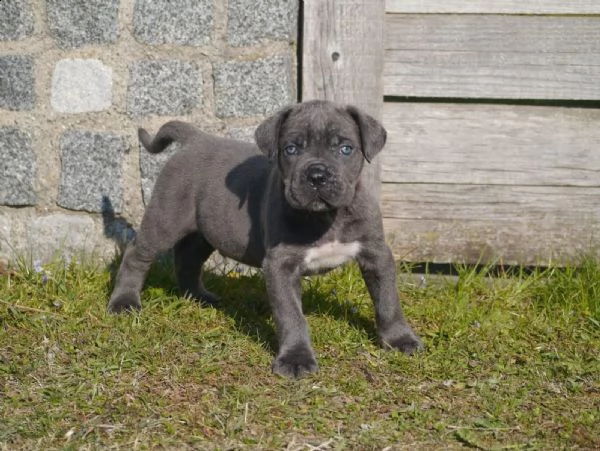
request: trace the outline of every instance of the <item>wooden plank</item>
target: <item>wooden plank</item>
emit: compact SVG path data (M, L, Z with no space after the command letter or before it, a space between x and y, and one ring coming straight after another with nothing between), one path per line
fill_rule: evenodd
M600 14L600 3L596 0L577 0L573 1L555 0L536 0L532 1L514 0L392 0L386 0L386 12L391 13L435 13L458 14L581 14Z
M356 105L374 117L380 119L383 100L383 57L384 0L316 0L304 3L302 75L302 100L325 99L344 104ZM377 157L364 171L364 181L377 195L379 187L378 175L380 164Z
M508 219L517 220L556 221L560 223L581 223L592 220L600 223L600 188L541 186L525 186L418 184L411 183L403 184L384 183L382 187L382 212L385 217L403 219L415 219L450 220L466 222L476 219L494 222Z
M584 255L600 255L600 188L496 186L480 185L416 184L394 184L384 183L382 187L382 205L386 230L396 258L411 261L447 262L498 262L506 264L547 264L551 261L562 263L574 261Z
M555 228L553 224L538 224L532 228L529 224L520 222L502 221L493 224L487 221L473 221L466 223L436 220L408 220L384 218L384 226L386 230L394 230L393 234L388 235L390 244L396 260L413 262L448 263L490 263L495 264L545 266L552 264L575 264L585 256L600 257L596 238L600 233L600 227L594 226L587 228L578 227L567 232Z
M408 15L388 14L386 18L385 60L384 65L384 93L388 96L403 96L449 98L562 99L571 100L600 100L600 17L473 15Z
M479 184L600 187L600 109L589 109L503 105L404 103L385 103L383 121L388 133L388 142L382 154L382 167L381 178L382 182L405 183Z

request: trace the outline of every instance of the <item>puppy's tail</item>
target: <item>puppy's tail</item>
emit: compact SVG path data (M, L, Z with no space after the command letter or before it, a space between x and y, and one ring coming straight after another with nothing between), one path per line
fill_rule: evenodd
M139 140L145 149L154 154L162 151L168 146L175 141L183 144L194 135L198 133L198 131L195 127L188 123L179 121L172 121L163 125L153 139L149 133L143 128L138 128L138 136Z

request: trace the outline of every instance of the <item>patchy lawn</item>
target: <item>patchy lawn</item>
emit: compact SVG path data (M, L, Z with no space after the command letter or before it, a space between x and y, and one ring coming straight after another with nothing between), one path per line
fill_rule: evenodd
M210 275L206 285L224 298L221 308L204 307L177 296L169 265L154 266L143 295L141 315L110 315L105 311L110 289L110 271L80 264L59 262L45 267L21 267L0 276L0 449L271 449L304 450L347 449L429 450L468 447L482 449L600 449L600 263L588 262L576 269L550 269L486 279L485 270L461 269L456 279L403 275L400 288L406 315L426 344L426 351L413 357L382 351L376 344L372 307L357 268L352 265L325 276L305 280L304 303L320 365L319 374L299 380L287 380L270 374L270 363L277 348L261 276Z

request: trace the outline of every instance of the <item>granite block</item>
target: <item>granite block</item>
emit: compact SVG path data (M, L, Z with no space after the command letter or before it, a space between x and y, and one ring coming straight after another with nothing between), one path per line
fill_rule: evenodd
M94 253L97 240L95 224L90 215L73 215L61 213L57 213L33 218L26 223L26 243L31 248L26 251L43 270L43 265L61 258L66 262L85 256L89 257Z
M101 213L108 199L114 211L118 213L122 211L123 202L122 195L122 172L124 154L128 149L127 140L122 136L110 133L99 133L83 130L68 130L61 136L60 145L62 166L58 200L58 204L67 209Z
M265 116L292 102L292 85L291 62L289 57L279 56L252 61L230 61L215 65L214 71L216 112L219 117Z
M60 48L75 48L87 45L97 45L115 43L118 38L118 20L119 0L47 0L47 20L50 31Z
M182 115L189 114L201 101L201 74L199 68L194 62L182 60L155 60L151 61L136 61L131 68L127 99L128 112L137 117L153 114L158 115Z
M36 100L35 90L34 61L32 57L23 55L11 55L9 56L0 56L0 108L17 111L30 110L34 108Z
M36 156L32 146L32 140L29 132L13 127L0 127L0 175L0 205L19 206L34 205L36 201L35 185L36 175Z
M135 4L133 22L134 28L133 33L137 40L143 43L154 45L167 44L174 44L194 46L200 46L210 44L212 35L214 18L214 2L210 0L180 0L175 3L171 0L137 0Z
M33 16L30 3L29 1L21 0L5 0L0 2L0 41L15 41L25 39L33 34L34 28Z
M233 46L243 46L254 45L266 40L287 41L296 41L296 32L298 16L298 1L294 0L228 0L228 25L227 34L229 44Z
M251 126L247 127L235 127L229 128L226 134L227 137L241 141L254 143L255 141L254 135L255 137L256 126Z
M72 114L107 110L112 104L112 68L104 65L101 61L94 59L62 59L56 65L53 74L51 92L51 104L54 110L58 112Z

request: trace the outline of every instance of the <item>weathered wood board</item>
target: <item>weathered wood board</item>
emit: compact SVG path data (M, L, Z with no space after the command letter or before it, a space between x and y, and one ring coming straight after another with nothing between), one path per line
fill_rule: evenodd
M381 99L383 91L381 75L383 70L383 45L384 1L355 0L351 1L321 0L313 2L304 2L304 23L302 93L303 100L314 98L331 100L341 103L352 103L356 104L374 116L381 117Z
M390 137L382 155L382 206L385 225L396 257L412 261L457 262L495 261L511 264L546 264L553 260L566 262L593 252L600 254L600 110L587 109L498 105L385 103L384 122Z
M561 186L600 187L600 109L571 108L505 105L425 103L388 103L384 104L384 123L388 132L388 142L382 154L382 181L394 183L420 183Z
M330 100L343 104L353 104L380 120L383 94L383 30L385 14L384 10L385 0L319 0L304 3L303 55L302 62L302 100L323 99ZM364 182L370 186L374 193L378 194L379 161L375 159L365 172Z
M579 14L600 14L600 3L596 0L576 0L572 1L556 0L536 0L532 1L514 0L386 0L386 11L396 13L436 13L459 14Z
M384 218L384 228L395 232L387 236L396 260L415 262L450 263L486 263L512 265L534 265L545 266L553 264L575 264L585 256L600 256L598 241L600 230L598 223L582 223L574 221L535 221L519 217L499 220L495 222L475 218L468 222L463 222L450 219L408 219Z
M577 260L582 256L594 254L600 256L600 188L558 187L536 187L489 185L404 184L384 183L382 187L382 204L385 227L396 258L412 261L449 262L501 262L507 264L547 264L551 262L564 263Z
M554 16L387 14L386 21L384 76L384 94L390 96L449 98L600 100L600 16Z

